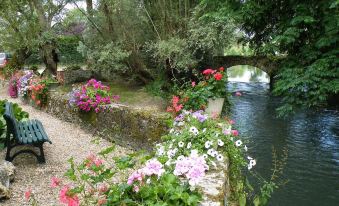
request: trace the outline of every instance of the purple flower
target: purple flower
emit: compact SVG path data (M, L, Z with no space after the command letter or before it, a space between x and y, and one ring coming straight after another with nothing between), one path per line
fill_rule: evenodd
M193 117L198 119L198 121L202 123L202 122L206 121L208 117L207 117L206 113L204 116L202 113L204 111L200 110L195 112L192 114Z

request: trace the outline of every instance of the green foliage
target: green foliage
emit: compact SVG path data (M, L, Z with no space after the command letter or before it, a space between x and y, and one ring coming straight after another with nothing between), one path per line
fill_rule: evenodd
M5 138L6 130L6 122L3 116L5 112L5 105L7 101L8 100L0 100L0 144L3 143L4 143L6 136ZM23 111L21 107L16 103L14 103L13 106L13 112L15 117L17 121L21 121L21 120L29 118L29 114L27 112Z
M79 43L79 39L75 36L61 36L57 39L58 49L58 54L60 63L65 64L79 64L84 63L85 60L83 56L77 50L78 45Z

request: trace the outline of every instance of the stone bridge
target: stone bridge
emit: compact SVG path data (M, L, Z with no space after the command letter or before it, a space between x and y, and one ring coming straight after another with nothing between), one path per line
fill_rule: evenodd
M232 67L232 66L243 65L248 65L256 67L267 73L270 78L270 86L272 89L274 82L274 77L279 69L279 65L280 59L273 59L266 56L246 56L234 55L230 55L228 56L215 56L213 59L213 67L216 68L222 66L226 69Z

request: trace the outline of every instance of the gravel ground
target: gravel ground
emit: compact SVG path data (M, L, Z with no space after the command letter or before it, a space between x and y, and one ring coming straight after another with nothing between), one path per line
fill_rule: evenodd
M38 164L35 157L29 154L21 154L12 162L16 167L16 173L14 181L11 185L12 196L9 200L1 201L0 205L11 206L28 205L24 198L24 192L30 187L40 205L46 206L51 205L59 205L58 200L58 191L50 188L50 180L52 176L62 177L69 166L67 160L72 157L73 157L76 162L79 162L85 158L91 152L95 153L112 144L106 140L100 139L98 144L91 143L91 141L97 138L92 135L87 133L78 126L70 123L64 122L48 114L27 105L23 105L20 100L16 99L10 99L6 93L2 87L0 94L0 99L9 99L10 101L19 103L23 109L29 113L31 119L39 119L42 123L49 137L53 144L45 143L44 148L46 164ZM130 150L117 146L112 155L119 156L132 152ZM5 150L0 152L3 159L5 158Z

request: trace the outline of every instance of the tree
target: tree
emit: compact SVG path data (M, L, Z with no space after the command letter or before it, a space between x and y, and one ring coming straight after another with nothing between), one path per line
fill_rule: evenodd
M249 43L251 47L257 54L261 54L273 56L286 56L285 60L281 64L281 70L276 76L277 82L274 86L274 93L283 97L283 106L278 109L281 115L295 110L298 106L311 107L326 106L331 98L338 95L339 87L338 50L339 28L339 15L338 17L339 3L337 0L301 0L297 1L283 0L229 0L225 1L217 0L204 0L202 4L208 5L209 10L206 15L213 16L225 16L231 14L232 18L236 20L240 29L246 33L241 40L245 43Z

